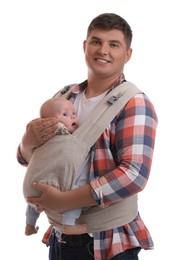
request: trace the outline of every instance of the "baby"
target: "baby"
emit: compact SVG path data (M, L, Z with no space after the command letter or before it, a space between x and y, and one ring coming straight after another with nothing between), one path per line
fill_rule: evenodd
M78 126L78 121L75 108L73 104L68 100L64 99L60 97L56 97L51 99L50 99L43 103L40 109L40 117L42 118L55 117L59 119L58 128L56 132L57 135L71 135ZM71 210L63 214L63 233L68 234L79 234L84 233L86 225L75 225L75 221L80 215L82 209L74 209L76 210ZM28 205L26 211L26 221L25 234L28 236L37 233L39 227L35 225L40 214L35 209L32 205ZM82 185L88 182L87 177L82 177ZM77 178L77 182L72 188L79 187L79 178ZM47 156L50 156L50 152L49 150ZM45 168L45 165L41 165L41 167ZM60 157L58 156L57 160L60 160ZM31 171L30 174L34 174ZM63 163L67 163L67 161ZM56 174L60 174L59 172ZM55 145L55 143L52 144Z

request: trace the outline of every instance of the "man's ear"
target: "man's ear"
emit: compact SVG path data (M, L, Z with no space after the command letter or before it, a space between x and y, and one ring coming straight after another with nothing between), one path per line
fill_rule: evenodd
M127 54L125 59L125 63L126 63L131 59L132 53L132 48L130 48L127 50Z
M84 40L83 43L83 48L85 54L86 44L86 40Z

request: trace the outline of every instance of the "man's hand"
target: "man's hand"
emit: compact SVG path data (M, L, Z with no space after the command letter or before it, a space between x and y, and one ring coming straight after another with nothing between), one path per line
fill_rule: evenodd
M22 141L20 145L20 150L23 157L27 162L29 162L32 155L33 151L35 148L40 146L47 141L56 135L57 125L58 121L59 120L54 117L50 117L52 118L40 119L40 118L32 120L33 121L29 122L26 128L26 131L22 139Z
M45 184L41 182L33 182L33 187L41 192L41 196L39 197L29 197L27 198L27 202L37 206L36 211L39 212L43 211L43 210L47 212L56 211L63 213L64 211L71 210L76 208L93 206L97 206L97 204L93 197L92 198L91 188L90 184L87 184L81 187L68 191L62 192L58 189L52 186Z
M27 198L27 202L37 206L36 207L35 210L38 212L44 211L48 212L52 211L56 211L63 212L62 203L62 197L63 192L52 186L45 184L41 182L34 182L33 185L34 188L41 191L41 193L42 193L40 197L33 197Z

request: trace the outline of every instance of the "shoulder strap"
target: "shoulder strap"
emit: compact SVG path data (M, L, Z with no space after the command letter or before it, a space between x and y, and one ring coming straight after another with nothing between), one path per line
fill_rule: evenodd
M80 127L75 130L73 134L76 135L90 147L94 144L109 124L113 119L125 105L133 96L141 92L135 85L129 82L124 82L118 86L106 95L104 99L98 105L94 112L90 116Z
M133 83L126 81L121 84L108 93L104 98L98 105L93 113L86 119L84 123L75 130L73 134L74 135L76 136L90 147L94 146L93 145L104 131L113 119L125 105L133 96L141 92ZM62 97L68 98L70 96L72 89L75 85L74 83L69 89Z
M61 96L66 99L69 99L71 95L71 93L74 87L78 85L79 84L74 83L76 84L71 84L64 87L56 93L53 97L61 97Z

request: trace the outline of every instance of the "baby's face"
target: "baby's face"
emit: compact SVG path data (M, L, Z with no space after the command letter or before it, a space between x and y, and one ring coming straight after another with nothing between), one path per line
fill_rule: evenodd
M58 117L60 121L61 122L65 125L70 133L72 133L78 126L78 121L75 108L71 102L67 100L63 101L65 102L61 102L61 104L59 108L58 109Z

